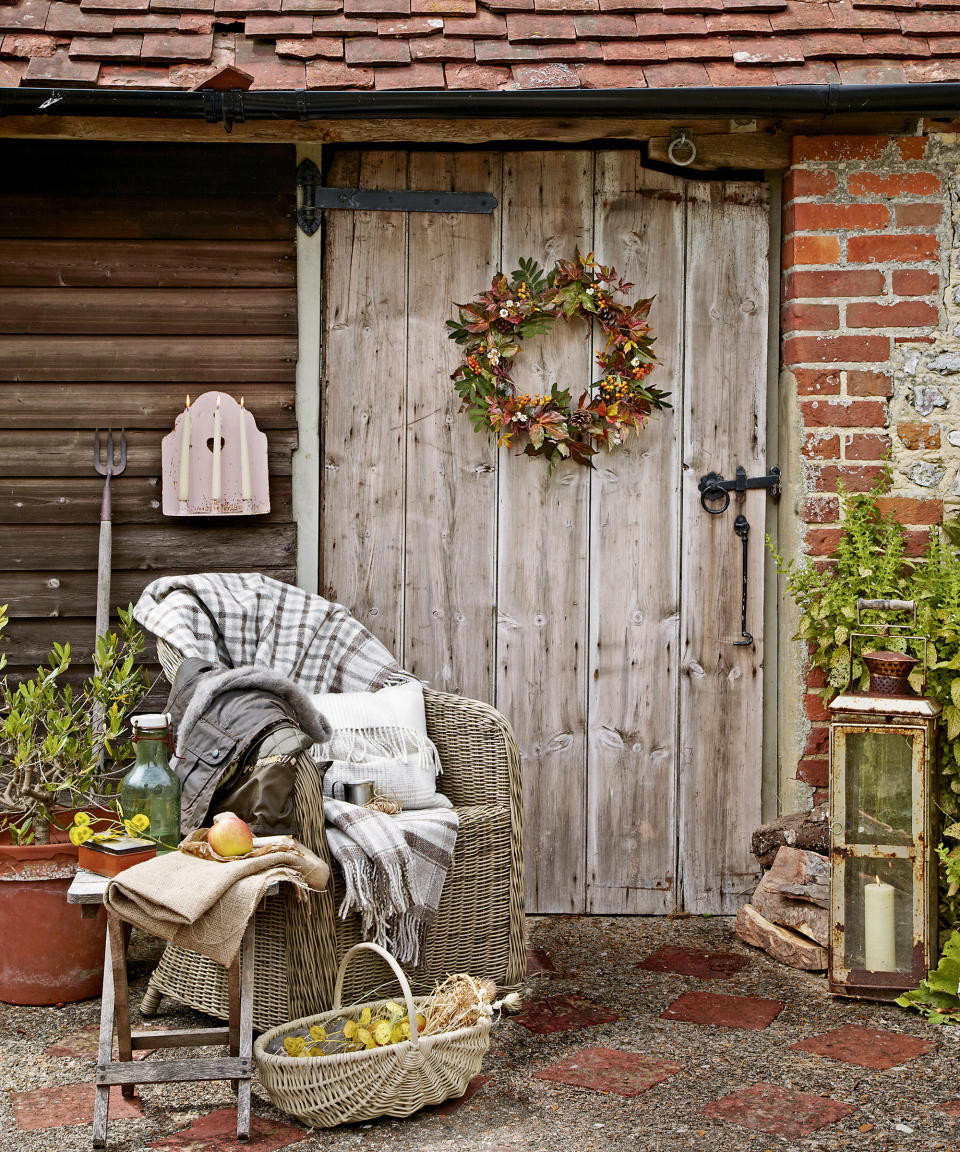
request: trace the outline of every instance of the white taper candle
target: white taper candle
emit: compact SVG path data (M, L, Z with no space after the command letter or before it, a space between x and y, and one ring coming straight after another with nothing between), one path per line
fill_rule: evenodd
M216 404L213 435L213 466L211 486L211 497L214 502L219 502L221 498L221 399L218 393Z
M187 394L185 411L181 423L181 443L180 468L178 490L178 500L184 502L189 500L190 449L191 427L190 398Z
M241 475L241 496L244 501L250 500L252 495L250 477L250 465L248 451L246 414L244 398L241 396L240 407L240 453Z

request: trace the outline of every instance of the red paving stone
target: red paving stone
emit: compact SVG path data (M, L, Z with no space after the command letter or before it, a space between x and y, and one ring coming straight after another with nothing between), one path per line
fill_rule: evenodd
M440 1104L423 1109L419 1115L424 1116L432 1115L445 1119L456 1113L460 1107L476 1095L490 1080L490 1076L478 1075L470 1080L464 1093L459 1097L448 1100Z
M578 1052L535 1074L536 1078L628 1097L636 1096L682 1070L683 1066L637 1053L601 1047L595 1047Z
M555 971L553 963L548 953L542 949L528 949L526 955L526 971L527 975L533 975L542 972L551 972Z
M749 964L749 959L739 954L728 952L711 952L694 949L662 947L635 965L636 968L662 973L690 976L705 980L710 979L723 979L733 976Z
M44 1055L50 1057L96 1059L98 1054L99 1038L99 1024L93 1023L75 1033L65 1036L59 1041L47 1047L44 1051ZM144 1049L135 1051L132 1057L136 1060L143 1060L155 1050L151 1049ZM115 1060L117 1057L117 1046L114 1038L113 1052Z
M27 1131L92 1123L96 1084L86 1083L54 1087L41 1088L20 1092L12 1092L10 1097L18 1127L22 1131ZM109 1112L110 1120L137 1117L143 1114L143 1106L139 1096L124 1099L118 1087L111 1089Z
M856 1111L856 1107L836 1100L782 1088L776 1085L761 1083L753 1085L705 1106L701 1111L708 1117L727 1121L750 1128L791 1139L805 1136Z
M620 1019L619 1015L577 993L530 1000L515 1019L530 1031L540 1034L545 1034L613 1022Z
M828 1032L793 1043L790 1048L814 1053L848 1063L879 1070L887 1070L928 1052L935 1047L933 1042L917 1037L854 1025L844 1025Z
M683 994L671 1003L661 1015L662 1019L674 1020L706 1025L755 1030L764 1029L778 1016L784 1006L780 1001L755 997L725 995L708 992L692 991Z
M146 1147L164 1152L236 1152L241 1149L245 1152L273 1152L304 1140L311 1134L307 1129L263 1118L255 1115L251 1116L251 1135L249 1141L238 1144L236 1136L236 1109L230 1107L217 1110L198 1118L186 1128L170 1136L162 1137Z

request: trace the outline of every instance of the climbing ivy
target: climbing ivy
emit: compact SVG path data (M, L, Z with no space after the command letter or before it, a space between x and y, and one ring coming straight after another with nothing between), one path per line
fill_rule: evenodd
M929 638L926 694L938 700L943 708L940 755L942 769L939 802L943 818L941 918L948 928L960 923L960 654L960 521L944 524L942 532L933 527L920 557L907 556L907 533L891 514L882 512L878 502L890 487L887 475L868 493L851 494L841 489L842 528L834 553L827 559L806 558L800 563L788 562L767 542L801 615L796 638L806 642L813 666L824 670L826 685L820 692L826 702L849 684L849 633L856 628L857 598L917 600L918 607L917 632ZM865 691L869 677L855 644L851 688ZM903 615L870 611L863 620L872 624L903 624ZM883 648L904 652L909 645L892 634L883 640ZM917 666L911 675L911 684L918 692L922 686L922 670Z

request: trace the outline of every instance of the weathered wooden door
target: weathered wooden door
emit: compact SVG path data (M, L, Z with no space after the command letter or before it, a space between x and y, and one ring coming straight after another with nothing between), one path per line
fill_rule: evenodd
M330 211L326 221L323 346L322 592L347 604L413 671L437 688L491 701L513 722L523 754L527 906L538 912L650 913L733 910L753 888L749 837L760 818L764 494L750 493L750 647L740 647L740 541L733 532L735 508L713 517L701 510L697 482L706 471L765 473L768 218L767 187L758 183L692 182L645 169L634 151L417 152L344 150L335 155L328 182L359 187L494 192L500 204L493 216ZM493 272L529 255L546 264L590 250L655 300L651 314L660 364L650 381L673 392L674 407L616 453L598 457L593 472L569 463L548 476L544 462L499 449L462 416L449 377L459 358L443 327L454 306L488 287ZM515 377L535 392L558 380L576 394L594 377L592 342L583 327L559 324L550 336L526 342Z

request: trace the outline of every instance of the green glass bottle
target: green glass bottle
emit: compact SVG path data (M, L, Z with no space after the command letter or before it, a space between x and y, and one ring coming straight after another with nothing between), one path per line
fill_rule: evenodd
M165 714L146 714L132 717L133 739L137 761L121 782L119 799L124 818L128 820L139 814L147 815L150 823L147 835L158 840L158 854L174 850L180 842L180 781L169 765L168 751L170 746L169 717Z

